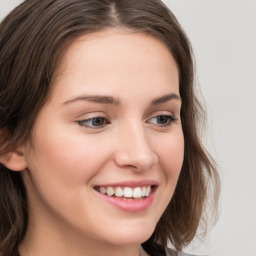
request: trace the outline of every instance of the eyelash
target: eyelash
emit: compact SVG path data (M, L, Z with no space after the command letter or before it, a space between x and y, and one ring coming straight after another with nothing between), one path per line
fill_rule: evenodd
M166 120L167 122L168 123L160 124L154 124L159 126L162 127L167 127L171 125L171 124L177 120L175 116L173 115L160 114L156 116L155 116L150 119L149 120L162 118Z
M105 125L110 123L109 119L105 116L97 115L96 116L88 118L89 119L85 119L77 121L79 125L87 128L96 129L103 128ZM97 118L99 122L99 119L104 119L104 124L103 124L99 126L94 126L86 124L86 123L91 122L94 120L97 120Z
M77 122L80 126L92 129L99 129L104 127L105 125L110 124L110 120L107 117L98 115L97 116L86 119L81 120L77 121ZM153 124L162 127L167 127L171 125L171 124L177 120L175 116L173 115L159 114L149 119L149 120L162 118L165 119L166 123L162 124ZM101 121L103 120L104 123L99 125L99 126L88 125L89 122L98 121L102 120Z

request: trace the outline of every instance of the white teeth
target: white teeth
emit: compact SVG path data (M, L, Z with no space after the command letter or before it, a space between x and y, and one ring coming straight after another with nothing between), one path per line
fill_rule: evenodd
M107 194L108 196L112 196L130 198L140 198L147 197L150 195L151 191L151 186L146 186L142 187L137 187L133 188L129 187L121 188L123 187L97 187L96 190L103 194Z
M133 191L133 198L140 198L142 195L141 188L140 187L136 187Z
M150 196L149 195L151 192L151 186L148 186L146 189L146 196Z
M124 190L124 197L129 198L133 197L133 189L128 187L125 187Z
M124 196L123 195L123 191L121 187L117 187L115 190L115 196L120 197Z
M107 192L107 188L105 187L100 187L100 191L102 194L106 194Z
M114 195L115 193L114 189L112 188L114 187L107 187L107 195L110 196Z
M142 197L146 196L146 187L143 187L141 191L141 196L144 196Z

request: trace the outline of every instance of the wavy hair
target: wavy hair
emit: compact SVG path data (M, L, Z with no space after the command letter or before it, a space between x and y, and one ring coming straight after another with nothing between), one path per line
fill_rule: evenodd
M177 20L170 10L159 0L34 0L26 0L9 14L0 24L0 156L29 140L32 127L39 112L50 94L53 75L63 48L66 42L73 40L78 36L110 28L122 28L127 29L133 33L145 33L157 38L168 48L175 60L179 71L179 88L182 101L181 117L185 143L184 161L175 192L168 206L159 221L153 234L143 245L149 251L154 251L155 243L166 246L169 239L178 251L190 243L196 234L199 225L204 215L206 203L210 201L216 207L219 193L219 178L214 162L201 144L199 132L199 125L204 113L195 95L194 82L194 68L192 51L189 41ZM0 255L5 256L12 255L25 235L29 216L26 195L26 190L20 173L9 170L1 163L0 166Z

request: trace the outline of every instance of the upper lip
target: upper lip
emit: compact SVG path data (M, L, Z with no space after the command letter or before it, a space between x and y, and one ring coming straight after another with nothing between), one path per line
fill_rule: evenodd
M111 183L103 184L96 185L95 187L131 187L131 188L147 186L157 186L158 184L159 183L153 180L127 180L129 181L124 181Z

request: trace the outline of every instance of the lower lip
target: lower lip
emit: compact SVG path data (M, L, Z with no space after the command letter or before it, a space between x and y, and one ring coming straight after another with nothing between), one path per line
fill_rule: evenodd
M111 197L96 191L96 192L101 198L105 200L109 203L122 210L128 212L139 212L147 209L152 203L153 202L156 189L154 188L149 196L143 199L123 199L119 197Z

